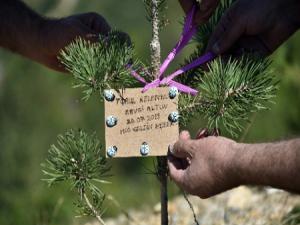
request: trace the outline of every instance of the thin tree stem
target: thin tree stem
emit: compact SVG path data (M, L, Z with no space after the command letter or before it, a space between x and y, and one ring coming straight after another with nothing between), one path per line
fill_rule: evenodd
M100 224L105 225L105 223L97 211L93 206L89 200L89 199L85 193L83 193L83 196L85 201L87 205L94 214L97 219L100 223Z
M158 76L161 63L161 50L159 36L159 26L160 22L159 17L159 1L161 0L152 0L152 40L150 44L151 54L151 63L153 76L156 77Z
M157 157L158 169L158 178L160 182L160 189L161 207L161 225L168 225L168 191L167 187L168 176L167 157Z
M161 49L159 37L160 24L159 15L159 4L160 0L152 0L152 40L150 44L151 54L151 61L152 73L153 77L158 78L161 62ZM167 181L168 177L167 170L167 158L165 157L159 157L157 158L158 168L158 178L160 182L161 200L161 224L164 225L168 225L168 202Z

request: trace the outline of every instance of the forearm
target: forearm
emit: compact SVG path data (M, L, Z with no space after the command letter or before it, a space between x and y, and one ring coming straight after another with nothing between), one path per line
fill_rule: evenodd
M237 144L237 152L233 161L235 173L241 184L258 185L271 186L276 188L285 189L289 191L300 193L300 171L300 139L289 140L276 143L260 144Z
M0 0L0 46L28 57L30 57L31 50L38 41L39 37L38 33L44 21L42 17L30 9L22 2L18 0Z

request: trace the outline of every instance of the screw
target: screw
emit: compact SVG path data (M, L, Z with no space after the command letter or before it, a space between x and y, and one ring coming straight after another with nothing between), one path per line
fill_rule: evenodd
M179 92L177 88L175 87L170 87L169 91L169 95L170 99L174 99L178 94Z
M112 116L108 116L106 120L106 125L111 128L117 125L117 121L118 121L116 117Z
M179 118L179 116L178 112L173 112L171 113L170 113L168 118L170 122L174 123L178 122Z
M107 156L111 158L115 157L116 154L118 149L116 146L110 146L107 151Z
M114 92L111 90L104 90L104 96L106 100L110 102L114 101L115 97Z
M140 152L142 156L147 156L149 154L150 150L150 146L145 142L143 142L140 148Z

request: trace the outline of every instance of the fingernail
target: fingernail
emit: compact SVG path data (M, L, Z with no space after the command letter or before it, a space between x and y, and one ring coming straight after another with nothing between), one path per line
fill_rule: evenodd
M173 155L174 153L174 144L170 144L168 148L169 153Z
M208 129L204 128L206 129L203 129L199 130L196 136L196 139L201 139L206 137L209 136L208 131Z
M217 42L213 45L212 50L212 51L215 55L219 55L220 53L220 47L218 42Z

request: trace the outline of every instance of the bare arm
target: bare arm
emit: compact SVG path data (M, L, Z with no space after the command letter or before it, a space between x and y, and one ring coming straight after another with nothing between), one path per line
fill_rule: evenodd
M105 35L110 31L110 27L103 17L96 13L88 13L71 16L59 19L46 18L41 16L32 10L19 0L0 0L0 47L5 48L57 70L64 71L64 69L58 62L57 57L61 49L63 48L77 37L81 37L92 41L96 41L99 34ZM124 33L119 34L124 38Z
M36 13L28 8L25 4L20 1L16 0L0 0L0 46L6 48L24 55L27 55L29 51L28 49L32 47L32 43L37 43L38 39L38 31L41 27L44 21L44 19Z
M300 139L293 139L295 140L284 141L276 143L260 144L237 144L236 156L234 162L237 174L242 184L266 185L295 192L300 193L300 171Z
M215 195L240 185L263 185L287 190L293 192L300 193L300 179L296 179L300 176L300 139L297 139L275 143L255 144L240 144L223 137L208 137L197 140L192 140L187 132L182 132L179 140L172 149L173 154L169 156L170 177L182 188L192 194L205 198Z

